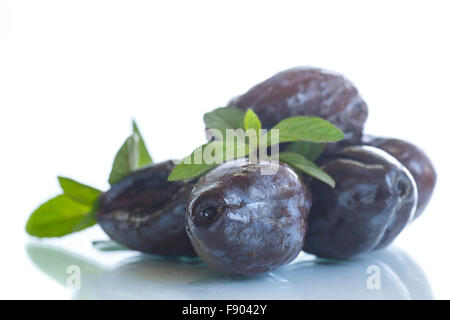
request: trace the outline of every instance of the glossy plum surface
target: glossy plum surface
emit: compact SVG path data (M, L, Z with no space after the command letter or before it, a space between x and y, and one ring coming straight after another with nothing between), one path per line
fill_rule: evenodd
M257 164L252 164L244 159L238 159L221 165L203 176L193 189L189 204L186 222L189 235L197 253L209 266L223 273L243 275L255 275L270 271L293 260L302 249L306 228L306 220L311 204L311 195L306 185L291 168L284 164L280 164L277 174L261 175L261 169L275 165L262 160Z
M338 150L335 154L326 156L319 159L318 164L337 182L334 189L316 179L311 182L311 189L314 200L308 220L308 231L306 237L304 250L315 255L337 259L346 259L365 252L385 247L391 243L413 217L417 202L417 190L414 180L408 170L394 158L380 149L368 146L353 146Z
M246 110L251 107L261 119L263 128L269 129L285 118L295 116L316 116L321 117L333 123L345 133L345 140L339 144L345 143L352 144L359 142L368 113L367 105L354 85L347 79L340 74L317 68L307 67L297 67L280 72L253 87L246 93L231 100L228 105ZM332 149L330 144L326 150Z
M391 138L379 138L367 136L363 138L363 141L368 144L382 149L390 154L403 164L410 172L414 178L418 189L418 200L417 209L415 214L415 218L421 215L428 204L431 198L436 184L437 176L436 172L430 159L419 147L409 142L403 140Z
M167 178L174 166L173 161L165 161L134 172L116 184L100 197L99 208L96 218L100 226L111 238L129 248L152 254L172 256L196 256L185 229L185 217L188 199L193 186L193 182L168 182Z

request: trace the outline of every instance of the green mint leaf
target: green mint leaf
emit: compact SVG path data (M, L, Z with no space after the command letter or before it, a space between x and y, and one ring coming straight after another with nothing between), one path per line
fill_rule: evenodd
M133 133L137 134L139 138L139 146L138 144L139 150L139 155L138 166L141 167L145 166L152 163L153 161L146 146L145 142L135 121L136 120L133 120L132 125L133 129Z
M321 143L317 143L301 141L295 141L297 142L292 142L288 144L286 148L283 150L286 152L297 153L302 155L311 161L315 161L320 156L323 151L325 147L325 144Z
M129 250L128 248L112 240L99 240L97 241L92 241L92 245L97 249L101 251L120 251Z
M216 166L215 164L208 164L204 163L200 164L188 164L180 163L175 166L168 178L168 181L175 181L192 179L200 176L207 172Z
M101 193L101 191L92 187L82 184L72 179L64 177L59 176L58 179L60 185L63 190L64 194L70 197L74 200L83 204L92 205L98 198Z
M121 180L131 173L139 168L139 136L134 133L127 138L119 150L115 157L110 175L108 181L110 185L113 185Z
M286 152L279 153L279 160L286 163L291 166L296 170L307 174L321 181L326 183L334 188L335 182L332 177L331 177L325 172L320 168L312 162L307 159L303 156L299 154Z
M320 143L327 142L334 142L342 140L344 137L344 133L338 128L331 123L319 117L311 117L298 116L287 118L281 121L269 131L267 145L271 145L271 137L272 131L278 129L279 131L279 143L288 142L299 141L299 140L303 141Z
M244 112L240 109L233 107L221 107L207 113L205 113L203 119L205 124L208 129L215 129L220 130L224 138L226 135L226 129L244 129Z
M249 130L250 129L254 129L258 135L260 130L262 126L260 120L254 111L250 108L249 108L245 114L244 119L244 127L245 131Z
M228 142L218 140L220 141L212 141L197 148L188 156L181 160L181 162L175 166L168 178L169 181L174 181L191 179L196 178L204 174L219 164L232 159L246 157L249 153L250 149L248 144L235 143L232 141Z
M180 163L175 166L172 170L168 178L168 181L174 181L191 179L199 176L205 173L214 167L215 167L215 164L206 164L203 158L203 153L206 147L211 144L217 142L215 141L213 142L207 143L197 148L188 156L182 159Z
M67 195L63 194L49 200L37 208L31 215L26 225L26 231L31 235L39 237L60 237L82 229L78 227L79 225L92 210L91 206L78 202Z

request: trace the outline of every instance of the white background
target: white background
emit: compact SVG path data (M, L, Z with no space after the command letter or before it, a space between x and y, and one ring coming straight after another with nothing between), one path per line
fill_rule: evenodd
M368 133L405 138L418 144L429 154L438 172L438 185L431 203L423 215L397 239L396 245L413 257L425 272L435 298L450 298L449 212L447 183L450 179L448 154L450 49L449 38L450 22L448 1L193 1L64 1L0 1L0 179L1 219L0 298L71 298L72 293L36 268L27 253L26 246L37 242L24 233L26 218L38 204L59 192L56 175L66 175L104 190L114 154L130 131L130 119L136 118L155 161L184 156L204 141L202 114L226 103L231 98L280 70L299 65L318 66L343 73L356 84L369 106ZM90 246L91 239L106 238L99 228L95 228L51 243L86 255L104 265L120 262L120 255L97 254Z

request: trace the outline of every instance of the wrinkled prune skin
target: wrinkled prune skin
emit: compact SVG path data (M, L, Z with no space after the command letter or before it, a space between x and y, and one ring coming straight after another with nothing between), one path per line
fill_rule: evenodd
M437 175L432 163L428 156L420 148L409 142L398 139L366 136L362 138L364 143L377 147L389 153L394 157L408 169L414 178L417 186L418 194L418 201L414 219L421 215L431 199L435 186L437 178Z
M99 200L99 208L96 218L102 229L114 240L128 248L152 254L168 256L197 256L190 242L185 229L185 217L189 195L193 187L194 182L169 182L167 179L174 166L173 161L166 161L161 163L154 164L132 173L121 181L111 187L111 189L102 195Z
M334 154L319 158L318 163L324 171L334 178L336 185L334 189L316 179L311 182L311 189L314 200L308 220L308 230L305 241L304 251L320 256L337 259L347 259L362 253L385 247L391 243L413 217L417 202L417 190L414 180L408 170L394 158L380 149L369 146L352 146L339 150Z
M261 168L277 165L264 160L253 165L243 158L222 164L202 177L194 188L189 203L186 224L191 241L197 253L208 265L222 273L251 276L267 272L292 261L301 252L306 230L306 220L311 204L311 195L306 185L290 167L280 162L277 174L261 175Z
M231 100L228 105L245 110L251 107L260 118L264 129L269 129L285 118L295 116L315 116L324 118L340 128L345 133L345 139L339 144L354 144L360 141L364 125L368 115L368 108L355 86L347 79L340 74L317 68L307 67L297 67L280 72L261 83L253 87L246 93ZM332 150L331 146L337 146L337 144L329 145L327 150Z

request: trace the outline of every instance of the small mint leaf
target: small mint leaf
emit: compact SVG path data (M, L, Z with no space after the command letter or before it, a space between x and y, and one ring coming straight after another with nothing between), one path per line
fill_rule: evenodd
M308 159L309 160L314 162L322 153L325 147L325 144L321 143L317 143L301 141L295 141L297 142L292 142L288 144L286 148L283 150L286 152L297 153L302 155Z
M127 138L117 153L115 157L110 175L108 181L110 185L113 185L121 180L131 173L139 168L139 141L140 139L138 135L134 133Z
M335 182L332 177L331 177L324 171L312 162L307 159L303 156L299 154L286 152L279 153L279 160L286 163L291 166L296 170L307 174L319 180L328 184L333 188L335 187Z
M79 225L92 209L91 206L80 203L76 201L67 195L58 195L39 206L31 215L26 225L26 231L31 235L38 237L60 237L85 228L89 226L89 223L80 228Z
M92 241L92 245L97 249L101 251L107 251L105 252L112 251L119 251L130 250L113 240L99 240L97 241Z
M214 110L210 112L204 114L203 119L207 129L215 129L220 130L224 138L226 135L226 129L244 129L244 112L240 109L232 107L222 107Z
M79 231L94 225L97 223L96 219L96 215L98 211L100 205L98 199L96 199L93 204L92 203L91 209L79 223L73 228L73 232Z
M135 120L132 121L133 133L134 133L138 135L139 139L139 145L138 143L139 151L139 155L138 166L141 167L145 166L152 163L153 161L146 146L145 142L142 136Z
M169 181L187 180L188 179L196 178L204 174L216 166L229 160L245 157L249 154L249 144L234 143L234 141L229 142L219 141L212 141L197 148L188 156L183 159L180 163L175 166L168 178Z
M250 108L249 108L245 114L244 119L244 127L245 131L251 129L255 130L258 135L260 130L262 126L260 120L254 111Z
M72 179L64 177L59 176L58 179L60 185L63 190L63 193L71 198L76 201L86 205L92 205L98 198L101 193L101 191L92 187L80 183Z
M271 135L273 130L278 130L279 134L279 143L288 142L299 141L299 140L303 141L321 143L328 142L326 143L341 141L344 137L344 133L338 128L331 123L319 117L310 117L298 116L287 118L281 121L268 132L267 144L271 145Z

